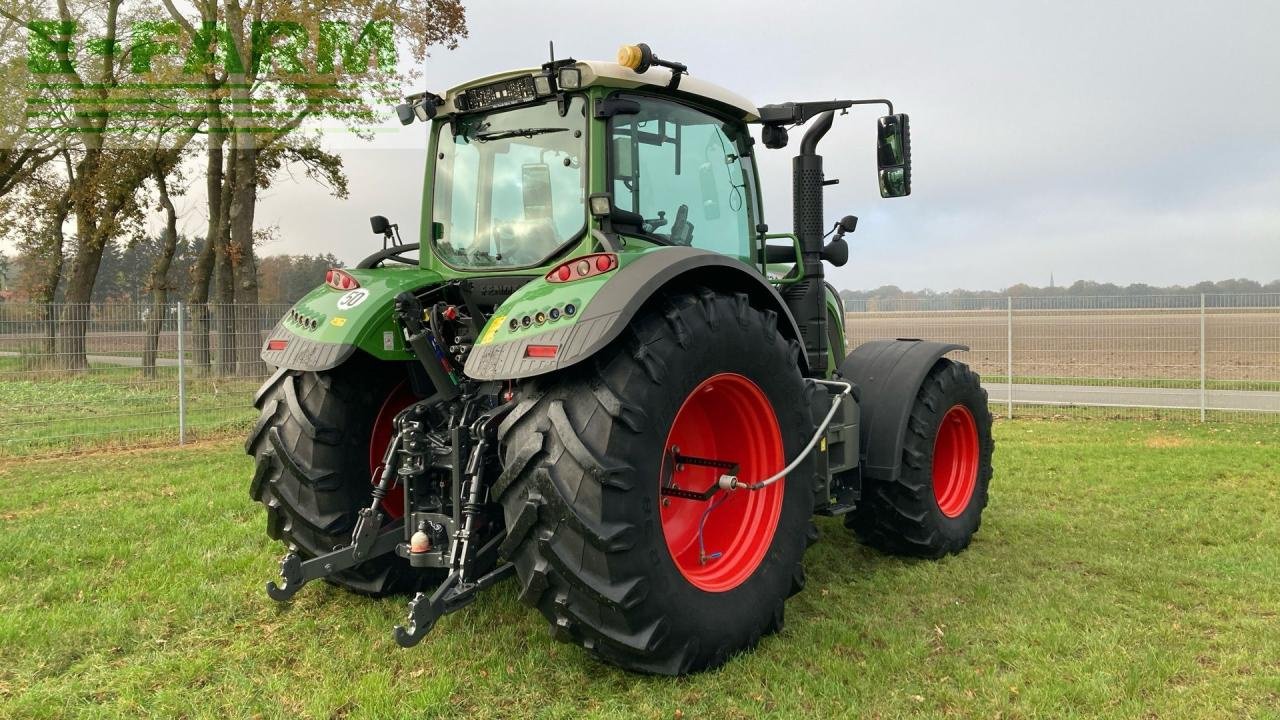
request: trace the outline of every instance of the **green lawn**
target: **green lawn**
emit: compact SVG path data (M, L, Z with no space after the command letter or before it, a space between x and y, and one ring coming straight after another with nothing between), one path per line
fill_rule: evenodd
M135 367L96 365L88 372L52 371L27 373L16 370L14 358L0 358L0 425L6 429L0 437L0 457L51 455L103 447L176 444L178 435L178 380L176 367L159 367L150 379ZM186 424L189 438L240 432L250 427L256 415L251 400L263 377L203 377L188 369Z
M402 602L360 599L321 584L307 587L289 607L274 605L262 592L281 550L262 533L263 515L246 497L251 461L230 440L179 450L107 454L66 461L8 461L0 474L0 717L433 717L800 717L1277 717L1280 707L1280 429L1267 426L1105 422L1016 421L997 424L997 471L985 524L968 553L939 562L899 561L862 548L833 520L820 522L823 540L808 552L809 587L789 603L786 630L717 672L677 680L630 675L595 662L578 649L551 641L542 618L519 604L509 583L441 622L420 647L398 650L389 631L405 612Z

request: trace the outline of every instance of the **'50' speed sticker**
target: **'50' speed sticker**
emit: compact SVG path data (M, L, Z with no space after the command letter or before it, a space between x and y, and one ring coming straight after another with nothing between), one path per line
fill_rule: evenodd
M369 291L361 288L347 292L337 300L337 308L340 310L349 310L359 305L369 297Z

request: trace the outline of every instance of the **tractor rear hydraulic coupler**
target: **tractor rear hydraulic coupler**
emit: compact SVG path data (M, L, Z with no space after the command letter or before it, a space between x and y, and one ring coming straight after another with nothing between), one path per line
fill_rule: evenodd
M781 470L766 479L751 483L744 482L734 474L721 475L717 482L719 488L725 490L745 489L752 490L760 490L778 481L794 470L815 448L838 410L843 399L853 393L853 383L839 380L830 381L810 378L808 382L834 387L843 388L834 397L830 409L807 444L793 461Z

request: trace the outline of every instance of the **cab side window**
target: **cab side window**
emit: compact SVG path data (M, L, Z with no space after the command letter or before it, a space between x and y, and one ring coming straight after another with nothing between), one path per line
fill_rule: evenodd
M671 244L691 246L740 257L750 257L748 191L738 145L738 129L712 116L673 102L649 97L631 96L642 108L638 114L618 114L611 119L609 140L611 188L616 206L643 216L645 232Z

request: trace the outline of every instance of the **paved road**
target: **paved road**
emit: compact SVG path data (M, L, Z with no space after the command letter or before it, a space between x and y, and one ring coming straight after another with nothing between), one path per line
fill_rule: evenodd
M126 356L89 354L87 358L90 364L95 364L115 365L133 367L141 367L141 356ZM157 366L166 367L173 367L178 365L177 358L157 358ZM10 351L0 351L0 357L18 357L21 353Z
M1139 388L1027 384L1013 384L1013 396L1015 403L1034 403L1050 405L1085 405L1089 406L1182 409L1199 410L1201 403L1200 389ZM1206 390L1206 410L1280 412L1280 392L1262 391ZM1009 396L1009 386L1005 384L984 384L993 403L1006 403Z

